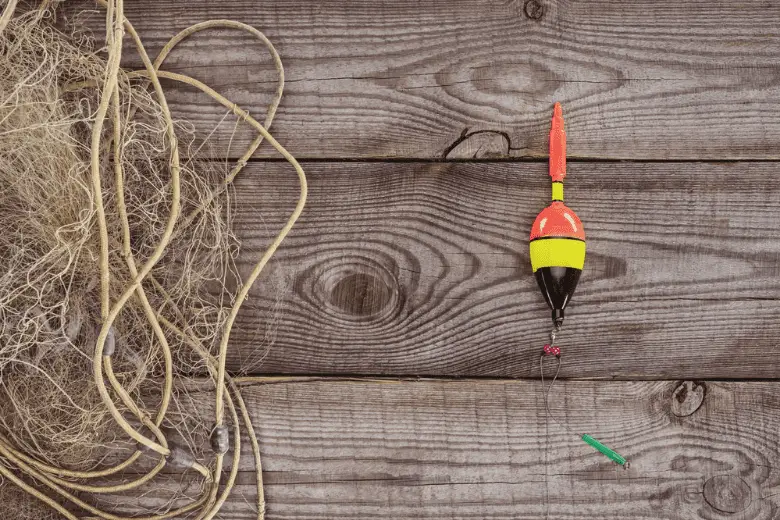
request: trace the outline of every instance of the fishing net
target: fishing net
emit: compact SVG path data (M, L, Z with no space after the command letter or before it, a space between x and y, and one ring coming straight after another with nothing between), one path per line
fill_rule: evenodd
M306 193L305 176L296 161L267 132L282 93L283 73L277 53L261 32L238 22L216 21L192 26L175 37L152 63L132 25L124 18L122 0L111 0L103 6L106 17L105 42L54 25L55 5L17 8L15 0L7 3L0 22L0 402L0 472L6 480L0 502L14 511L15 518L126 518L103 505L123 502L116 497L146 494L160 476L174 471L190 477L186 485L164 494L147 511L146 518L213 518L231 492L240 460L241 435L250 440L257 485L256 514L262 518L264 507L259 450L251 422L238 387L226 372L225 361L231 327L251 286L302 210ZM281 77L264 125L198 80L160 70L166 56L180 41L201 30L217 26L251 32L268 47ZM296 210L247 278L242 281L234 265L241 246L232 228L232 182L265 138L295 167L301 182L301 196ZM257 131L258 136L235 167L207 159L208 142L198 141L186 122L174 122L159 78L186 83L203 91ZM142 71L123 70L118 64L128 41L145 63ZM190 393L194 387L215 396L208 407L194 406Z

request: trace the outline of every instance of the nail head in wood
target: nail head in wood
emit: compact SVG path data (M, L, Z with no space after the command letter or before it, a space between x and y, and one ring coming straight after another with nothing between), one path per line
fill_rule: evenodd
M535 0L527 0L524 6L524 11L527 17L533 20L539 20L543 17L545 10L544 6L539 1Z

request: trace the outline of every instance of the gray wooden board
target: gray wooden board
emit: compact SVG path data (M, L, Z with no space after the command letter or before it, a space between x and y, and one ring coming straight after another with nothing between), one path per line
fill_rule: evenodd
M310 183L309 201L303 216L251 293L233 336L228 367L233 371L293 374L368 374L515 377L538 377L537 357L551 327L550 314L530 270L527 238L535 216L549 201L550 186L545 163L377 163L305 163ZM776 345L780 330L780 229L778 225L780 189L772 180L777 167L771 163L573 163L566 184L566 201L583 220L589 245L585 269L569 308L560 341L565 354L562 376L588 378L777 378L780 373ZM237 228L244 245L239 261L244 274L292 209L297 196L297 178L287 163L252 163L240 177L236 190Z
M268 519L521 519L564 518L568 520L614 519L693 520L771 520L780 515L780 390L776 382L710 382L702 384L671 382L563 382L554 390L550 408L569 428L591 433L631 459L630 470L621 469L553 423L547 425L538 381L301 381L249 386L243 391L258 431L265 472ZM169 498L172 490L187 488L187 479L174 474L167 483L164 477L138 498L110 496L103 499L120 510L138 512ZM254 486L248 443L235 494L225 506L221 519L253 519ZM193 404L207 416L212 406L212 394L193 394Z
M269 519L377 518L767 520L780 517L780 403L777 382L690 381L708 378L778 378L780 236L775 162L573 162L566 201L583 219L588 235L588 261L561 337L564 378L655 379L659 381L560 381L551 399L552 410L568 428L592 433L632 459L631 470L618 468L546 419L539 381L283 380L244 388L263 451ZM142 0L125 7L153 53L181 27L211 18L233 18L263 29L280 49L287 71L287 90L272 131L297 156L308 159L545 157L552 102L563 102L571 157L606 159L778 159L778 7L761 2L641 0L636 2L494 1L482 0L372 2L368 0L188 2ZM235 372L516 377L535 377L550 318L528 267L527 236L535 214L549 201L545 163L305 162L312 189L304 216L252 293L231 343L229 368ZM172 55L166 67L202 79L261 119L276 82L270 61L259 45L234 31L214 30L195 36ZM251 163L236 186L237 226L245 245L238 263L244 273L292 208L297 191L293 172L282 162ZM213 132L212 155L236 157L251 137L211 101L189 88L168 84L174 112L191 120L201 136ZM94 499L113 510L140 512L193 489L187 478L169 471L141 494ZM246 451L235 494L223 510L222 519L253 518L254 484ZM213 397L195 392L192 403L206 417ZM137 68L139 61L127 54L125 65ZM257 157L276 156L266 145Z
M485 153L507 156L545 156L552 102L563 102L572 157L655 159L776 158L780 127L778 72L780 6L762 1L702 0L690 2L647 0L629 2L538 0L539 10L521 0L392 1L352 0L309 1L299 0L186 1L148 0L127 3L126 12L154 53L175 33L191 24L214 18L233 18L265 31L283 56L287 75L287 92L272 131L299 158L442 157L455 146L455 156L468 157ZM238 31L214 30L199 34L172 54L165 68L190 74L208 83L254 114L263 115L275 86L275 72L263 47ZM212 131L224 117L225 111L192 89L172 89L169 97L178 114L193 121L202 134ZM234 135L234 121L230 118L216 130L214 154L237 156L250 135L245 131ZM93 8L88 2L76 2L71 9ZM136 68L141 62L128 55L126 65ZM273 157L273 149L264 146L259 154Z

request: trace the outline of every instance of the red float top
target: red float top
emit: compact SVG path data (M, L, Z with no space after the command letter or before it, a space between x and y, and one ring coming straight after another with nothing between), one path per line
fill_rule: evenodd
M581 222L575 213L561 202L556 201L540 212L533 225L530 236L530 240L548 237L558 237L573 238L585 240L585 233Z

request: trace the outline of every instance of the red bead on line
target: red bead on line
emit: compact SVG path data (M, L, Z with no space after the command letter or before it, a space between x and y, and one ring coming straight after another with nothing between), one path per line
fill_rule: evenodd
M549 344L545 344L543 348L544 353L548 355L552 353L552 348Z
M554 347L551 352L552 352L553 355L558 356L561 354L561 351L559 347Z

